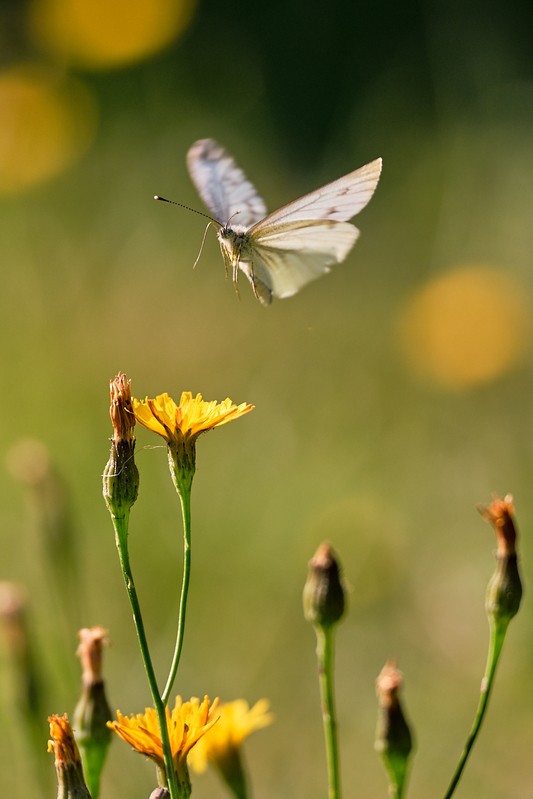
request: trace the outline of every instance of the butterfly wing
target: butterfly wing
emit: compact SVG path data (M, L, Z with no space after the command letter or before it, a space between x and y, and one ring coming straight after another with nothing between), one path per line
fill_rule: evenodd
M284 298L292 295L309 282L330 271L331 266L344 260L359 235L358 229L347 221L364 208L371 198L379 181L382 165L381 159L377 159L357 170L312 192L272 213L252 226L247 232L252 258L238 265L252 283L255 293L264 304L271 301L272 297Z
M249 260L239 262L239 266L254 287L254 292L264 305L270 303L273 297L285 298L293 295L305 285L330 271L331 266L342 261L353 246L359 234L357 228L349 223L332 220L311 220L305 223L295 222L269 227L259 235L250 235L250 256Z
M202 139L192 145L187 154L187 163L190 176L203 201L218 222L225 226L234 216L234 223L248 227L262 219L267 214L264 202L231 155L213 139Z
M358 169L288 204L257 222L249 232L259 234L264 230L274 225L301 220L333 220L346 222L361 211L367 204L371 198L377 186L382 168L382 160L379 158Z

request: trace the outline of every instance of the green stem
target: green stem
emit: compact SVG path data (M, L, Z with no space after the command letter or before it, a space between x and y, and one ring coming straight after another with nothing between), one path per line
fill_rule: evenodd
M488 657L484 676L482 680L480 697L473 725L464 747L464 749L444 798L449 799L453 794L458 784L467 761L482 724L494 682L494 677L504 641L509 620L507 619L503 622L490 622L490 637Z
M337 734L337 727L334 694L334 670L333 666L334 656L334 630L333 626L321 627L316 625L317 645L317 654L319 673L319 679L326 753L328 777L328 799L341 799Z
M132 610L134 623L143 661L160 727L166 774L171 799L180 799L180 795L173 761L169 737L166 714L166 706L160 695L156 677L151 658L140 607L130 565L127 541L128 521L129 513L119 517L112 515L113 523L115 530L115 539L121 568L128 596Z
M172 660L165 688L162 695L162 700L166 706L177 675L184 639L187 603L191 569L191 493L193 472L185 475L181 473L177 464L169 452L169 462L174 483L180 499L182 515L183 531L183 574L179 607L178 623L176 639Z

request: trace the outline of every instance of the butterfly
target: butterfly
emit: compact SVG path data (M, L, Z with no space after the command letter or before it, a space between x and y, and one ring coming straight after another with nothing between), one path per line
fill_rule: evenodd
M264 305L270 304L273 297L284 298L293 295L309 282L330 271L331 266L344 260L359 236L358 228L347 222L366 206L375 191L383 165L380 158L316 190L268 215L264 201L225 148L212 139L202 139L193 144L187 153L187 164L191 179L218 226L217 235L227 272L229 266L237 292L239 269L246 275L258 300Z

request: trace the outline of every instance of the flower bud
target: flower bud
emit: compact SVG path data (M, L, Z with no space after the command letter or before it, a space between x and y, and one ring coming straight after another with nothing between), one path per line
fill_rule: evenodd
M85 783L80 755L66 713L62 717L56 714L49 717L51 739L48 743L48 751L54 753L58 785L57 799L92 799Z
M412 748L412 736L408 725L405 719L398 695L402 682L402 676L393 661L388 660L376 681L376 690L378 698L378 720L376 733L375 748L381 755L389 776L392 796L402 797L407 771L408 761Z
M491 623L506 626L519 610L522 594L522 586L518 568L518 562L516 548L517 533L513 518L514 511L513 498L508 494L504 499L496 499L489 506L478 508L484 518L491 523L496 533L498 547L496 556L497 560L496 569L487 587L486 602L486 611Z
M332 548L328 543L324 542L318 548L315 554L309 563L308 576L304 588L303 597L304 615L306 620L322 628L330 627L339 621L344 613L345 603L345 596L340 577L340 569Z
M100 627L82 628L79 632L80 644L77 652L82 665L82 693L75 710L73 719L76 732L76 738L81 754L85 774L93 799L97 799L99 793L100 779L112 735L111 731L107 726L107 722L111 717L111 710L107 701L102 673L102 654L103 646L107 641L107 631Z
M133 433L135 422L132 406L130 382L123 373L119 373L110 384L110 414L114 431L109 459L104 471L103 482L103 492L106 503L111 515L117 518L124 518L138 497L139 475L134 459L135 439Z

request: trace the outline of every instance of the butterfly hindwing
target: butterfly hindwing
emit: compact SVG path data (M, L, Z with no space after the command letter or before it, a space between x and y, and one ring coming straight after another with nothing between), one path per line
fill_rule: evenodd
M330 271L330 267L344 259L357 239L359 232L353 225L329 220L319 220L305 223L297 222L270 227L259 235L251 236L253 260L244 269L241 263L240 266L250 279L251 267L253 272L270 289L272 297L283 298L294 295L305 285Z
M253 245L278 250L297 251L303 255L319 255L326 259L329 265L343 261L355 243L359 235L359 230L353 225L348 223L322 219L290 222L278 225L272 225L261 227L258 232L255 227L249 232Z

